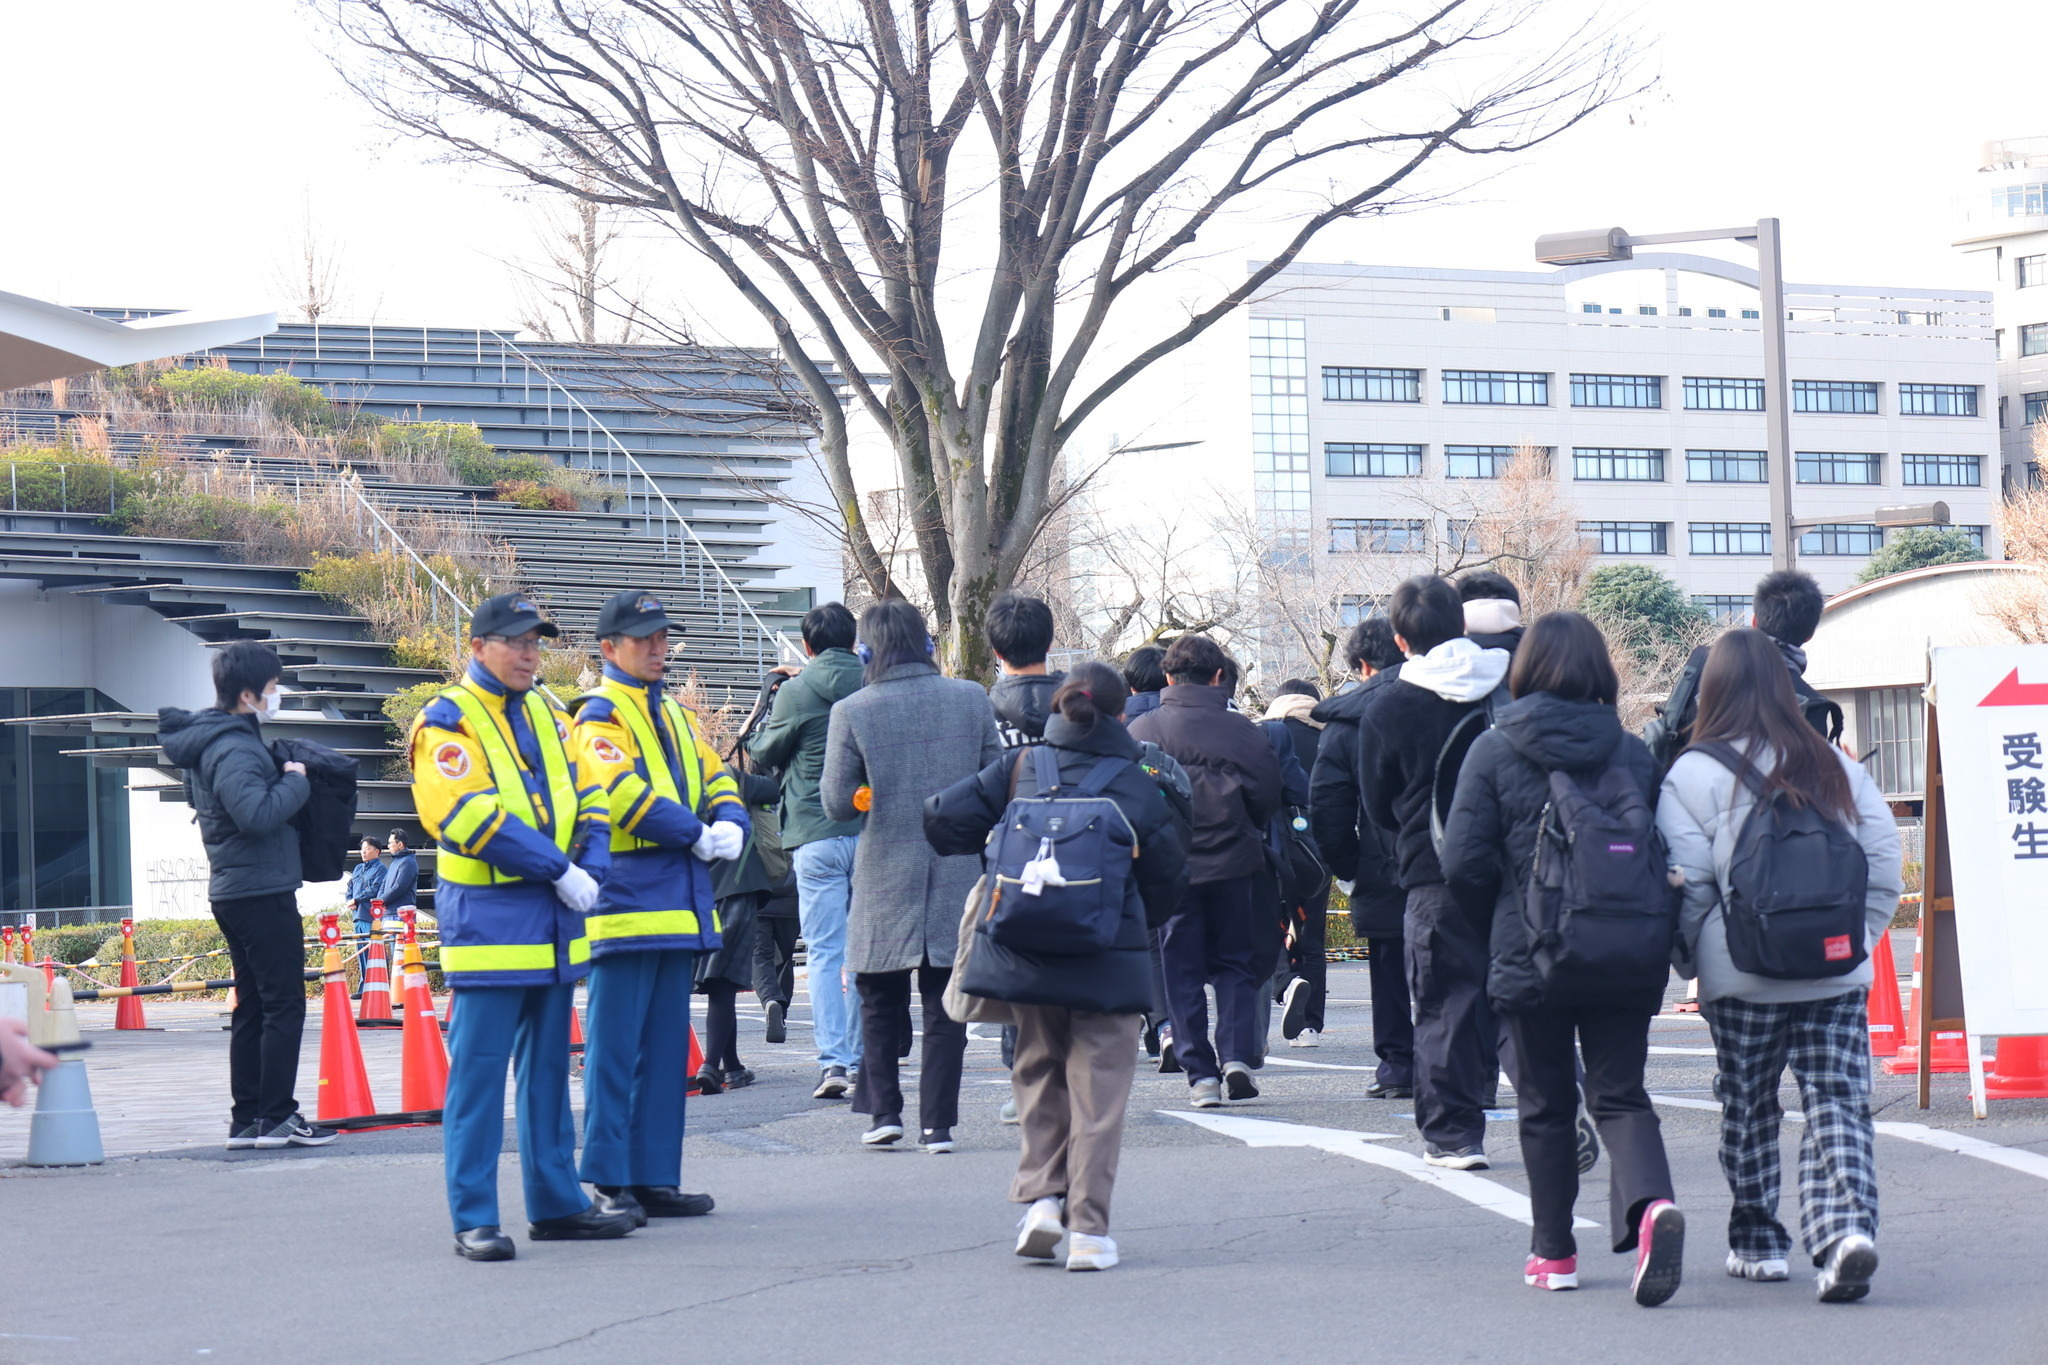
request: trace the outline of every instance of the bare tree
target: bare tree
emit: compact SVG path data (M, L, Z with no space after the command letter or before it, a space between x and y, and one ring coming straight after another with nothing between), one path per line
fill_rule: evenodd
M920 567L957 663L984 672L980 619L990 597L1015 578L1048 514L1053 471L1064 442L1125 383L1247 301L1331 224L1426 198L1424 168L1443 155L1510 156L1557 136L1626 92L1628 46L1584 26L1540 45L1533 35L1557 7L1532 0L1433 0L1417 15L1370 11L1357 0L1118 0L1042 7L1034 0L945 7L922 0L314 0L357 53L342 74L392 124L465 160L604 204L650 212L706 257L770 327L822 419L821 445L860 573L877 585L888 578L862 524L835 378L880 372L886 385L852 384L853 405L889 434L915 521ZM1228 232L1273 243L1264 261L1178 309L1160 307L1152 278L1202 247L1212 271Z
M523 280L521 326L544 340L628 344L643 340L647 333L641 319L645 309L638 287L623 283L609 268L613 246L625 230L622 218L591 197L576 197L543 210L539 224L543 261L534 267L515 267Z
M290 245L290 255L273 270L273 284L281 296L293 298L300 321L314 325L338 309L340 297L340 263L337 250L316 229L309 195L303 199L300 227Z

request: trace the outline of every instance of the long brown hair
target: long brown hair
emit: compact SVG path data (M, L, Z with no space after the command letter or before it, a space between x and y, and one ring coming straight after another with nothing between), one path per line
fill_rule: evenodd
M1766 795L1783 790L1794 805L1808 806L1847 824L1855 821L1855 804L1848 777L1831 746L1807 722L1798 705L1788 667L1775 641L1758 629L1738 629L1727 632L1713 645L1700 676L1698 712L1690 747L1712 742L1748 744L1750 754L1765 746L1776 756L1776 770L1766 774Z

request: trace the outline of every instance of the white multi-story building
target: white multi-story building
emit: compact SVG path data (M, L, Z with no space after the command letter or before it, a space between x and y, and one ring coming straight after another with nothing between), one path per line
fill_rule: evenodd
M2005 465L2016 474L2038 460L2034 438L2048 420L2048 136L1987 143L1962 213L1965 234L1956 246L1982 260L1992 292L1997 341L1997 404Z
M1763 355L1755 269L1694 254L1643 254L1633 260L1528 272L1302 264L1287 270L1249 311L1255 497L1267 526L1313 556L1392 556L1424 567L1468 532L1458 509L1485 505L1483 481L1498 478L1517 449L1546 451L1552 479L1598 555L1655 566L1706 606L1732 613L1746 607L1753 584L1772 565L1765 460ZM1794 459L1793 516L1828 521L1800 538L1797 563L1832 593L1848 586L1885 536L1871 519L1880 506L1947 501L1954 522L1996 555L1992 508L2001 480L1990 293L1794 284L1787 292Z

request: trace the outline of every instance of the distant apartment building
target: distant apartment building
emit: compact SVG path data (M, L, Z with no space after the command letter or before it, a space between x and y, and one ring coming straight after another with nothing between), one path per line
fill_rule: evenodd
M1712 610L1745 611L1754 582L1771 567L1760 314L1753 268L1691 254L1643 254L1633 260L1527 272L1315 264L1290 267L1250 310L1251 435L1255 495L1262 522L1304 558L1376 557L1390 570L1443 563L1486 504L1484 483L1498 479L1518 450L1540 451L1587 544L1603 561L1651 564ZM1788 294L1795 516L1828 519L1799 540L1797 562L1831 593L1847 588L1886 535L1871 518L1883 506L1945 500L1955 524L1996 555L1992 509L2011 450L2000 454L1991 293L1794 284ZM2041 374L2048 390L2048 324L2043 327Z
M2006 469L2040 482L2036 436L2048 432L2048 135L1987 143L1962 208L1963 236L1955 245L1982 261L1986 281L1991 284L1997 353L1997 409Z

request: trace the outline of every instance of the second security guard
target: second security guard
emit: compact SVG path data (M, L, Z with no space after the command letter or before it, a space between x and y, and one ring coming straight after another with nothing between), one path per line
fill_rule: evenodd
M611 869L586 925L591 952L582 1179L596 1187L598 1205L644 1218L692 1216L712 1211L711 1196L680 1192L690 1001L697 954L721 946L710 863L740 855L749 823L735 780L683 710L662 688L673 623L656 596L629 590L608 600L596 627L604 662L603 681L575 703L571 742L580 774L606 792L611 814Z

